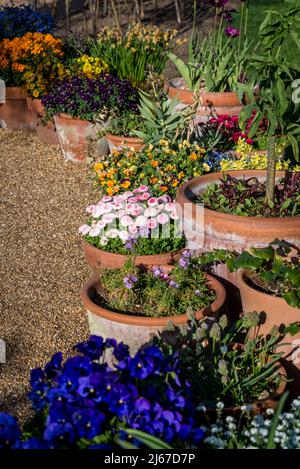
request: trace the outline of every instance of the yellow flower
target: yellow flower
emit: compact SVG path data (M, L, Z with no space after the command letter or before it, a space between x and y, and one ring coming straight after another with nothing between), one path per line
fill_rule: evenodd
M173 181L172 185L173 187L177 187L179 183L179 182L180 181L177 180Z
M104 163L98 162L96 164L95 162L94 169L97 173L99 170L103 170L104 167L103 164Z
M113 187L115 185L115 181L111 179L107 181L107 186L109 187Z
M197 160L198 157L196 153L194 152L193 151L190 155L190 160L193 161Z
M152 167L155 168L159 165L157 164L159 164L157 160L153 160L151 163Z
M207 163L203 163L203 169L205 172L209 172L210 171L210 167Z

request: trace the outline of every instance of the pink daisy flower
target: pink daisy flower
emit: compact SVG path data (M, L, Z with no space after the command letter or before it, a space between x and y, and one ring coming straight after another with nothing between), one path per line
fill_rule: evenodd
M166 224L169 220L169 216L165 213L160 213L157 217L157 219L158 223L162 224Z

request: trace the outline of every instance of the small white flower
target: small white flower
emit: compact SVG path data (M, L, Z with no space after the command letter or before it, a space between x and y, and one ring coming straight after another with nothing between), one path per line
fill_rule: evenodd
M91 228L89 225L85 224L81 226L80 225L79 232L80 233L83 235L87 235L89 232Z
M119 233L119 237L122 241L126 242L129 238L129 235L128 231L124 230L120 230Z
M270 408L266 409L266 414L269 415L273 415L274 414L274 410L275 409Z
M113 239L118 237L119 235L119 231L116 229L110 229L112 230L108 230L106 233L107 238Z
M98 237L101 232L101 228L100 228L96 225L95 225L90 229L89 236L94 237Z

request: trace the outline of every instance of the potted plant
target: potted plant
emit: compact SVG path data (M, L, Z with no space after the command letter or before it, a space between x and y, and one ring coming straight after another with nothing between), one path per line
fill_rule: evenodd
M294 105L292 101L292 85L294 68L282 50L281 43L291 30L296 34L295 26L297 10L293 8L281 14L273 12L268 15L260 30L261 44L261 55L252 59L255 68L247 70L247 76L252 77L252 82L260 82L260 93L257 100L246 106L242 120L249 118L256 109L256 115L252 122L251 136L258 127L263 117L267 117L268 125L266 132L269 140L267 171L240 171L230 172L225 177L220 173L211 174L188 182L178 191L177 200L181 205L197 200L204 203L204 244L198 247L209 250L213 248L223 248L240 251L246 247L260 247L269 243L275 238L284 239L299 246L300 221L298 200L299 188L299 174L276 172L277 156L275 149L276 134L284 135L292 142L296 157L298 148L295 136L299 131L299 127L293 115ZM190 229L193 223L193 215L186 221L186 229ZM221 274L228 278L228 271ZM238 286L238 280L231 276ZM249 89L253 88L250 82Z
M122 148L133 149L137 152L145 147L143 140L135 136L135 131L138 129L143 130L143 122L141 122L141 117L139 113L127 113L122 116L111 116L104 130L99 132L98 135L100 137L105 135L108 143L110 152L111 152L115 149L120 149Z
M269 329L270 336L266 338L258 328L259 318L258 313L248 313L236 321L232 322L224 315L217 320L209 321L204 318L200 320L192 317L188 328L182 333L174 328L172 333L164 331L159 339L154 338L154 343L159 345L163 353L179 353L182 366L179 378L183 382L187 379L190 383L192 395L198 396L197 410L209 421L221 413L225 415L243 415L246 407L247 413L264 413L267 408L276 408L278 400L285 390L287 374L279 361L283 354L277 348L277 343L280 339L285 337L285 331L279 332L277 328ZM255 328L255 333L249 340L249 332Z
M20 54L20 47L23 42L18 39L25 35L27 32L50 33L54 26L54 21L52 16L47 13L35 11L28 5L23 5L19 6L0 6L0 78L6 82L6 104L2 108L0 114L1 125L12 130L33 130L35 124L31 114L27 109L26 102L26 95L20 90L21 83L22 71L18 65L18 58Z
M33 114L36 129L37 137L42 141L49 144L58 144L58 139L55 129L54 122L50 122L44 127L43 120L45 113L41 100L42 96L48 92L57 76L57 66L63 54L62 47L62 41L53 37L51 34L33 33L27 33L16 41L20 44L16 48L16 52L14 55L14 67L22 70L21 77L21 84L27 95L26 99L28 108Z
M161 75L165 67L167 59L167 52L173 48L182 41L174 39L177 34L177 30L164 30L154 25L145 25L140 22L134 22L129 24L127 31L123 35L119 28L104 27L98 35L97 40L91 47L91 55L102 58L108 64L110 72L121 79L128 79L136 86L143 88L147 79L147 76L150 71L156 75Z
M0 110L0 121L1 127L11 130L34 130L35 126L32 114L27 107L25 91L21 89L23 66L14 60L14 55L20 51L21 38L16 38L12 40L4 39L0 42L0 79L4 81L6 85L6 101Z
M69 79L57 80L50 93L41 99L46 111L46 119L50 119L54 118L59 140L64 157L73 161L82 162L86 161L87 143L89 137L95 137L97 132L106 120L110 112L118 112L119 116L123 113L136 110L138 99L138 91L126 80L121 80L104 72L96 78L89 78L86 76L73 76Z
M101 334L105 337L113 336L118 340L126 340L131 350L135 351L143 344L149 341L152 335L167 328L167 325L171 322L178 325L188 323L188 312L194 312L198 319L204 316L215 315L223 304L226 296L225 289L215 278L205 275L197 263L191 259L191 255L188 251L184 251L179 261L173 266L155 266L147 268L143 265L137 266L131 257L121 269L103 271L100 276L93 277L82 289L81 298L88 315L91 333L96 334Z
M231 272L238 271L241 297L244 312L255 311L261 312L260 332L264 334L268 333L272 326L285 327L290 324L300 322L300 249L284 241L276 240L264 248L252 248L245 250L240 254L232 253L227 253L226 263ZM296 367L300 368L300 354L299 350L300 340L300 333L297 329L291 329L285 339L288 343L280 348Z
M94 270L123 267L129 253L135 251L135 264L154 265L161 265L170 264L180 257L180 251L185 245L185 241L180 230L180 223L176 213L176 205L167 194L157 198L152 196L147 186L141 186L131 191L127 191L122 194L113 196L103 196L98 204L88 206L86 211L89 216L88 223L81 226L79 230L83 237L83 245L87 262ZM126 180L122 184L126 188Z
M109 196L120 193L126 189L131 190L141 185L145 185L149 187L150 191L153 196L160 196L165 194L174 197L178 188L182 182L210 170L209 166L205 163L206 150L195 143L190 143L187 139L173 143L167 140L161 139L155 141L156 145L150 144L138 152L130 149L119 149L113 150L112 154L104 157L94 165L94 173L95 187ZM158 136L155 131L153 134L156 140Z
M244 68L251 46L247 39L247 16L248 2L243 2L241 8L241 25L239 30L228 26L224 32L224 4L215 6L215 18L213 31L204 39L193 29L189 46L189 59L187 64L171 52L167 55L180 72L182 79L172 80L169 85L169 97L176 96L184 105L192 105L195 101L200 103L196 114L202 116L206 121L208 116L221 114L238 115L244 103L244 94L239 92L238 84L240 80L244 80ZM218 25L218 17L222 17Z

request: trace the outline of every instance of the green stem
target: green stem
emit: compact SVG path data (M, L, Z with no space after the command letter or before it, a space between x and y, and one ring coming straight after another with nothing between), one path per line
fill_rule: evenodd
M273 135L269 137L268 142L267 168L266 189L266 203L271 204L273 203L274 199L275 182L276 172L276 137Z

